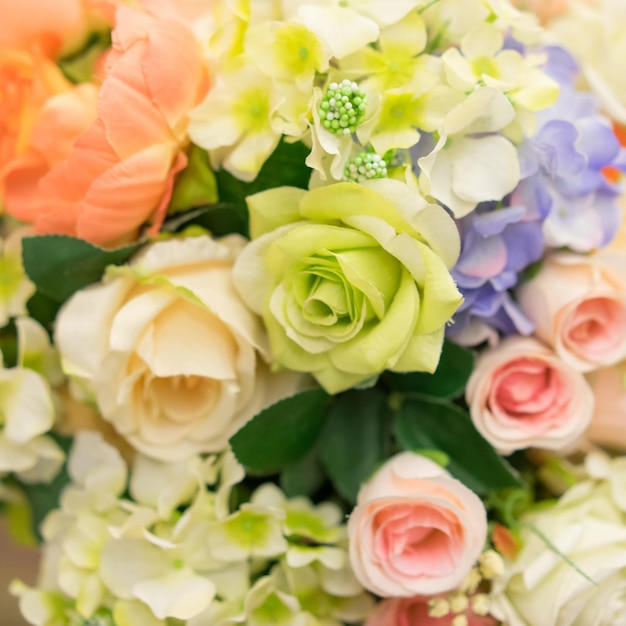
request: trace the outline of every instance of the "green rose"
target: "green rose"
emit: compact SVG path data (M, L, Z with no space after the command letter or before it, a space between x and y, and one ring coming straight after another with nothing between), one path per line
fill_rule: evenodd
M340 183L308 191L286 187L264 191L248 198L253 241L242 251L233 270L236 287L250 308L262 315L269 333L274 367L312 373L328 393L337 393L375 377L387 369L399 372L435 370L440 356L445 324L463 300L448 270L459 256L459 235L453 220L441 207L427 203L417 191L397 180L383 179L357 183Z

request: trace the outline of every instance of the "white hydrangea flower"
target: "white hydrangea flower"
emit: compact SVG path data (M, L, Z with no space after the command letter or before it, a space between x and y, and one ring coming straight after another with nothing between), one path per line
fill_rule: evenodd
M438 143L430 154L417 160L421 171L420 185L424 194L432 196L447 206L458 219L472 211L479 202L501 199L515 188L521 177L517 152L512 143L498 132L508 125L515 117L514 109L506 97L497 90L483 86L473 92L444 118Z
M39 324L30 318L21 317L16 320L18 339L18 366L11 368L0 367L0 476L13 472L23 481L29 483L48 482L56 476L65 458L64 453L52 438L45 434L53 428L56 417L51 389L48 380L57 383L62 379L56 354L51 347L47 334Z

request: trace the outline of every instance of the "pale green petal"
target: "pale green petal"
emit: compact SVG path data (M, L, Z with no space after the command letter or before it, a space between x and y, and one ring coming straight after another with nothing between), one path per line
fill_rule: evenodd
M470 94L466 99L447 114L444 120L444 128L447 135L491 132L500 130L512 122L515 117L515 110L505 95L490 87L481 87Z
M166 626L166 621L157 618L147 606L142 603L135 601L119 601L114 605L113 616L116 626Z
M418 242L419 248L426 267L426 276L422 288L422 300L419 320L417 326L417 332L427 334L439 329L449 320L460 305L463 299L453 279L441 258L428 247Z
M427 43L427 38L426 25L422 17L417 13L410 13L401 20L382 29L379 40L379 43L384 55L395 59L407 58L414 57L423 52ZM388 8L390 3L386 3Z
M309 5L304 5L297 11L297 20L305 25L329 46L335 58L340 59L362 48L377 39L379 34L379 26L370 19L359 14L349 8L340 6L332 7L324 7Z
M253 240L280 227L300 221L302 218L299 211L300 203L307 192L305 190L293 187L279 187L281 188L270 189L247 197L246 202L248 206L250 215L250 234Z
M338 346L329 355L331 363L341 371L354 374L369 375L379 373L395 364L404 350L410 334L418 320L420 301L419 292L412 277L407 270L403 270L400 284L392 304L383 320L366 328L354 339Z
M127 468L118 450L103 440L101 433L86 431L81 431L75 437L68 463L68 472L74 483L94 492L104 491L116 495L122 494L126 486Z
M133 589L136 584L149 579L165 576L172 569L172 563L165 552L142 538L109 539L104 546L101 553L99 573L104 583L118 598L130 600L134 598Z
M223 161L223 166L227 171L240 180L246 182L250 182L254 180L265 162L276 148L279 142L281 137L280 133L274 132L270 125L268 117L268 128L262 132L251 133L245 136Z
M429 334L414 334L411 338L406 349L396 364L389 369L398 372L413 372L420 371L433 373L436 369L440 359L444 335L445 326Z
M442 56L443 63L446 79L449 85L459 91L465 93L471 92L477 83L477 79L471 66L467 59L465 59L457 48L449 48Z
M328 394L336 394L354 387L372 378L372 374L357 374L342 372L332 365L323 369L318 369L308 368L312 372L316 379Z
M178 570L172 570L159 577L146 580L134 584L132 589L135 596L147 604L157 618L164 619L169 617L184 620L189 619L197 615L209 606L215 594L215 587L209 579L195 574L191 569L186 568Z
M300 223L287 230L283 231L282 236L273 237L272 243L265 255L265 262L267 270L276 276L281 276L286 268L299 259L311 256L321 250L328 250L337 251L345 249L366 248L376 247L377 243L369 235L347 228L330 224ZM320 192L320 202L329 198L334 189L340 197L345 185L353 186L357 190L358 185L350 183L339 183L341 184L316 189L308 193L305 200L313 194ZM303 216L313 220L318 219L341 220L341 214L332 210L340 211L342 206L340 200L336 199L328 212L334 216L329 218L308 214L304 200L301 209ZM321 213L325 213L323 206L314 205ZM366 196L372 197L372 192L366 192ZM322 193L328 189L331 193Z
M502 48L503 42L503 37L501 29L490 23L484 22L478 26L470 30L463 38L461 44L461 50L465 56L470 59L480 57L493 57Z

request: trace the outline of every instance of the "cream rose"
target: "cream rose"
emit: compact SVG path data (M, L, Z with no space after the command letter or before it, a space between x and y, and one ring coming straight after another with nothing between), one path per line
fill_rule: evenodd
M406 597L441 593L455 588L463 581L480 554L485 544L487 529L485 508L477 496L433 461L414 453L406 452L394 456L378 470L372 479L361 487L356 507L352 513L348 525L351 563L355 574L364 587L382 597Z
M562 449L572 443L584 433L590 422L594 405L592 392L583 375L558 357L549 349L535 339L516 336L503 341L496 348L488 349L481 354L466 387L466 397L472 419L478 431L502 454L508 454L516 450L531 447Z
M155 243L144 249L127 268L114 272L102 283L78 292L65 304L58 317L56 339L66 372L86 384L93 392L100 412L137 450L160 460L180 460L194 453L219 451L226 447L229 437L262 408L295 391L297 380L292 374L271 375L263 359L267 359L266 337L260 320L245 307L232 286L232 264L246 241L234 234L217 242L206 236Z
M626 255L614 253L599 253L594 255L556 254L545 260L538 275L521 286L517 293L518 302L524 312L536 326L536 335L555 349L558 356L580 371L586 372L615 363L626 357Z
M554 506L542 509L526 516L522 521L526 523L521 533L522 548L515 561L509 564L504 575L494 582L491 613L509 626L617 626L626 622L626 517L616 502L613 489L608 481L590 482L576 484ZM529 527L531 522L553 545L556 550Z

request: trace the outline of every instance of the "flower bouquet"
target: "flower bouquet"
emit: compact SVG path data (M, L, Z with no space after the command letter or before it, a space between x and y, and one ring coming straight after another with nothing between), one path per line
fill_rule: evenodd
M626 308L626 230L622 229L621 179L626 167L626 91L620 63L626 25L626 4L617 0L515 6L507 0L9 0L0 1L0 199L4 239L0 264L0 505L15 541L41 543L41 572L35 585L16 579L9 585L26 623L36 626L342 626L616 626L626 623L626 456Z

